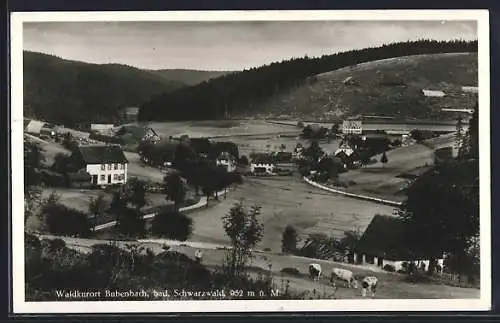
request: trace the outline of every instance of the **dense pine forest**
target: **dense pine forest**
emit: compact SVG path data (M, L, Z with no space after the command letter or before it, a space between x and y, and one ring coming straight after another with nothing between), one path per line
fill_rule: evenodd
M304 83L308 77L341 68L375 60L414 55L448 53L477 52L477 41L470 42L458 40L454 41L444 41L420 40L390 44L379 47L355 50L313 58L305 57L292 59L225 75L196 85L179 89L170 93L164 93L155 97L141 105L140 120L197 120L222 118L228 114L234 115L247 113L251 115L260 112L253 110L257 104L292 88L297 87Z
M111 123L118 122L124 108L128 106L137 106L155 95L172 91L184 86L182 82L168 80L160 76L147 71L124 65L112 64L91 64L82 62L66 60L58 57L34 52L24 51L24 115L66 125L71 127L81 123L98 122Z

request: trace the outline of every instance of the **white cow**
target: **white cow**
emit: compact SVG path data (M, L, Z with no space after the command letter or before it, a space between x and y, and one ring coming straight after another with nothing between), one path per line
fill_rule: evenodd
M358 285L353 273L349 270L338 268L334 268L333 267L330 281L334 284L336 279L341 280L346 282L346 287L350 288L352 287L357 288Z
M371 294L372 297L374 297L376 292L376 288L378 283L378 281L377 277L373 276L366 276L362 281L362 297L366 297L367 291L369 290Z
M309 263L309 274L311 278L315 281L319 281L321 274L321 268L320 264L315 263L311 263L310 265Z

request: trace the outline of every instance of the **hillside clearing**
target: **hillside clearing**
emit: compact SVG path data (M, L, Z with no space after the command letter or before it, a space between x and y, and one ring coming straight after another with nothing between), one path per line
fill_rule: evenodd
M470 108L477 99L477 94L463 93L461 87L465 85L477 86L478 61L476 53L451 53L445 54L418 55L380 60L351 66L310 77L303 85L271 98L262 104L262 108L275 115L288 115L293 114L311 118L334 116L364 114L378 114L420 118L440 119L453 117L452 113L444 115L439 111L444 107ZM431 89L443 91L449 94L441 98L425 97L422 89Z

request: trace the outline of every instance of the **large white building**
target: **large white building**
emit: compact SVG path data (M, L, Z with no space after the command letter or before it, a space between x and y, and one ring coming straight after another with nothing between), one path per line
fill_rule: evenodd
M83 167L91 176L91 182L93 185L102 186L117 184L125 184L127 181L128 162L122 150L119 146L111 145L91 145L87 146L80 146L78 151L80 161Z
M362 121L360 120L344 120L342 124L342 133L345 134L362 134L363 132Z

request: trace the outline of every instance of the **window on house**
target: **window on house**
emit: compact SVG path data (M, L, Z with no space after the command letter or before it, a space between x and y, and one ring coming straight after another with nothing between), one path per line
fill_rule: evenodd
M114 164L114 170L118 170L118 164Z
M105 175L100 175L100 179L101 181L105 181L106 178Z
M120 164L120 170L123 170L124 169L124 165L122 164Z
M105 166L107 166L105 164L101 164L101 170L105 170Z
M120 180L119 179L119 178L118 174L114 174L113 176L113 180L116 181Z
M110 164L108 164L108 170L111 170L112 169L112 165Z

